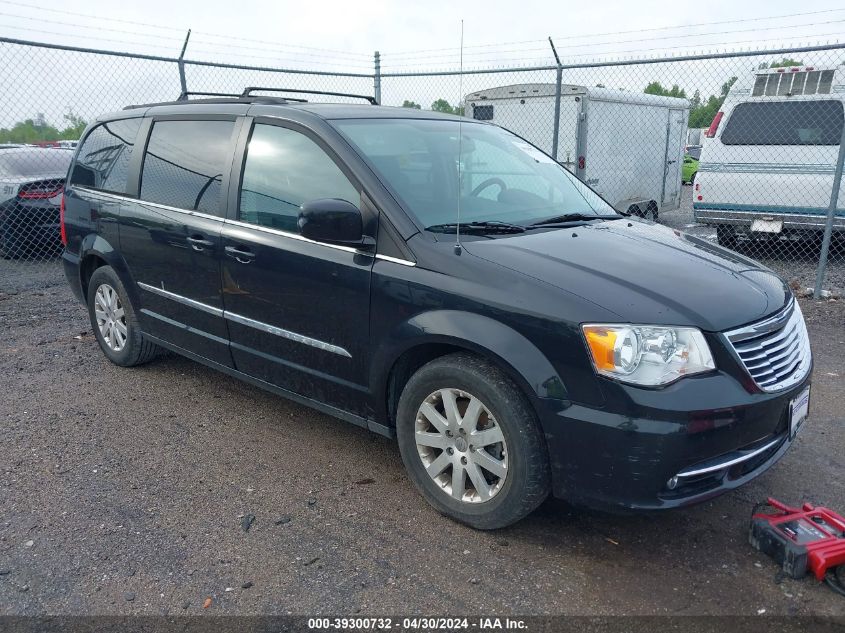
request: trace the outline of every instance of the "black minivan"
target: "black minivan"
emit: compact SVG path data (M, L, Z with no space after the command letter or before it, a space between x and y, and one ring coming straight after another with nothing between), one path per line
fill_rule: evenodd
M522 138L491 124L432 112L372 105L312 103L255 94L249 88L243 95L132 107L100 118L87 129L70 168L62 209L63 262L70 285L89 310L93 330L106 357L122 367L144 363L163 348L396 440L411 480L438 511L480 529L500 528L525 516L549 495L611 510L666 509L703 501L752 480L783 456L807 415L812 358L802 311L784 281L758 263L703 239L619 213L576 177Z

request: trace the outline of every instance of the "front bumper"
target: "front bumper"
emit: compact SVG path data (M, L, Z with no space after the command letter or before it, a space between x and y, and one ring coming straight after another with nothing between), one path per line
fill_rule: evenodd
M810 383L811 371L802 382L780 393L751 393L733 376L719 371L709 375L684 379L661 390L645 390L607 381L608 398L605 407L598 409L574 404L562 410L550 410L541 415L553 471L553 491L556 496L576 503L613 511L651 510L666 509L699 503L745 484L772 466L790 448L789 429L790 401ZM668 481L679 474L676 484L672 488Z

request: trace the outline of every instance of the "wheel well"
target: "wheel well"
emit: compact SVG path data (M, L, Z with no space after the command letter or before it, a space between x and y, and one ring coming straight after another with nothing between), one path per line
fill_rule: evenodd
M83 296L87 301L88 291L88 284L92 275L97 268L107 265L107 261L96 255L89 255L84 257L80 265L80 277L83 294Z
M387 379L386 392L387 421L389 426L394 426L400 398L405 385L414 373L426 364L437 358L460 352L477 356L498 367L511 377L519 390L526 394L530 398L530 394L525 392L529 388L516 370L501 359L489 354L481 354L474 350L452 344L440 343L426 343L407 350L394 362Z

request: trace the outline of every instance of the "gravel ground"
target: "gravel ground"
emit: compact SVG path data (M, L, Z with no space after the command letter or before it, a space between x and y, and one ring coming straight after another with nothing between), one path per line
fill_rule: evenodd
M741 243L738 248L743 254L759 261L802 289L814 287L819 258L819 246L806 242L786 243L780 242L769 244L757 241ZM694 222L692 206L693 186L684 185L682 189L681 205L678 209L661 212L659 217L660 223L709 240L716 241L716 228ZM836 296L845 296L845 244L832 244L826 274L822 288L832 291Z
M744 488L694 508L655 515L620 517L595 513L550 500L520 524L494 533L476 532L441 517L423 501L406 478L394 442L284 400L173 355L138 369L121 369L107 362L96 345L84 310L55 276L55 285L0 296L0 438L0 615L99 614L474 614L784 614L845 615L845 601L811 579L798 581L782 578L773 562L749 548L745 532L752 504L771 494L793 504L805 499L845 511L845 443L841 402L845 353L845 301L802 302L817 357L810 418L793 448L774 468Z

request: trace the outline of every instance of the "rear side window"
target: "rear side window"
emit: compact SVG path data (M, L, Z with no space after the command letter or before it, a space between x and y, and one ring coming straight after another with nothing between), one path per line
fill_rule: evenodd
M730 117L720 137L723 145L836 145L840 143L843 125L843 106L841 101L821 100L815 101L770 102L748 102L737 105Z
M71 177L71 183L96 189L118 193L125 193L127 184L127 169L134 147L137 134L141 124L141 119L135 118L107 122L95 127L86 137L78 154Z
M199 211L211 215L222 216L224 208L222 186L223 176L231 164L232 135L235 124L231 121L180 121L158 121L154 123L144 159L141 180L141 200L148 201L187 210Z
M248 146L240 197L240 220L289 232L299 232L297 224L300 208L303 203L322 198L332 198L343 199L359 207L360 195L358 191L328 154L310 138L293 130L277 126L256 124Z

